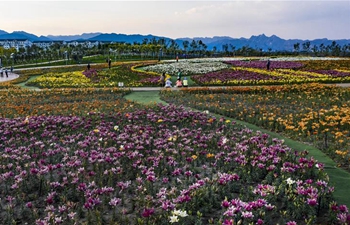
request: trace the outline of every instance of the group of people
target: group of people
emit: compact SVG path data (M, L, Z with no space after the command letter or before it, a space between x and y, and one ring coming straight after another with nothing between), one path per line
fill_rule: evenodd
M181 72L182 71L179 71L177 79L175 85L175 87L188 87L188 81L186 77L185 76L182 81ZM162 73L160 80L161 84L161 86L167 88L171 88L172 86L172 82L169 77L167 80L165 74L166 73Z

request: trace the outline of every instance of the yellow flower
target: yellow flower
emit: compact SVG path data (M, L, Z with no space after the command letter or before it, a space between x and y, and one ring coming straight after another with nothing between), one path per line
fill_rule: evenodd
M198 158L198 157L199 156L195 155L190 156L193 158L191 159L195 159L194 160Z
M29 117L27 116L24 121L24 124L28 124L29 122Z
M226 123L230 123L231 122L228 118L225 122Z
M160 123L163 122L163 121L164 120L160 119L156 122Z
M213 155L215 154L209 153L205 156L208 158L211 158L215 156Z
M99 129L95 129L93 130L95 133L99 133Z
M177 136L172 136L168 138L168 141L176 141L177 140Z

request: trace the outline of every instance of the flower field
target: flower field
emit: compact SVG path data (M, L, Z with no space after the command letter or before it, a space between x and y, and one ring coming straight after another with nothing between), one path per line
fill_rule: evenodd
M260 131L253 131L226 118L230 117L258 125L320 148L335 159L341 167L350 168L349 152L350 130L349 104L350 90L318 84L291 85L258 87L190 88L177 91L161 90L161 96L169 105L155 104L146 106L125 100L124 96L131 92L128 88L115 88L121 81L126 86L157 86L159 81L159 73L166 72L168 76L177 74L179 67L164 70L163 63L156 64L162 69L144 69L154 62L115 64L109 70L103 65L93 67L88 71L81 68L37 70L25 71L22 77L40 75L28 83L44 89L33 91L16 88L11 82L3 85L0 96L0 224L9 225L15 224L112 225L166 225L170 224L199 225L321 224L350 225L350 215L347 206L337 203L333 196L334 188L326 172L328 168L301 149L291 149L284 142ZM200 74L190 78L207 79L211 73L223 79L220 83L236 80L252 82L252 73L257 84L282 81L292 83L290 79L304 79L303 83L308 83L310 79L322 79L326 76L345 81L349 69L345 63L332 59L321 65L320 61L306 62L293 61L276 63L271 71L259 67L259 63L254 67L247 67L244 62L230 62L199 60L193 70L182 70L183 75L194 74L201 69L200 63L207 64ZM216 118L208 112L222 114ZM228 80L225 73L234 73ZM242 63L234 67L228 64ZM189 110L185 106L200 110Z
M22 72L21 76L27 78L31 76L41 75L25 84L28 86L34 86L40 88L69 88L102 87L118 87L119 83L123 82L125 86L129 87L150 86L159 86L159 78L160 74L142 71L135 69L138 67L154 63L146 61L137 63L131 62L126 63L124 62L113 63L113 67L109 70L106 66L102 64L92 66L91 70L86 70L86 68L81 66L75 66L65 70L55 68L46 69L30 70Z
M328 178L323 169L323 165L310 158L304 152L298 153L285 146L280 140L270 140L268 135L242 128L224 119L216 119L204 113L188 111L181 107L158 105L150 108L112 114L90 113L84 116L32 116L0 119L1 147L4 151L1 157L1 224L11 224L15 221L26 221L32 224L219 224L239 223L244 224L295 224L294 222L313 224L320 220L319 215L328 215L327 224L347 220L347 208L332 201L333 188L328 185Z
M340 88L316 84L295 85L275 87L237 88L198 90L185 90L179 93L171 92L163 92L164 99L171 102L175 102L202 110L206 109L210 111L251 123L256 125L285 135L295 140L299 140L313 145L322 150L338 162L340 166L350 169L350 154L349 150L350 142L350 110L350 90L347 88Z
M210 86L214 85L219 86L232 86L263 85L279 85L288 84L319 83L346 83L350 82L350 69L341 71L333 69L327 70L323 69L319 70L314 69L310 70L303 69L303 62L285 61L271 61L271 66L270 70L266 70L266 61L229 61L225 63L235 66L230 69L209 73L202 75L193 76L190 78L200 85ZM333 65L337 68L337 65ZM322 61L319 62L321 65Z
M298 84L309 83L345 83L350 82L350 66L348 59L328 58L318 58L314 59L302 58L281 58L271 59L271 66L270 70L266 70L266 58L211 58L206 59L198 59L182 60L178 62L165 60L160 63L156 61L132 62L121 62L113 63L111 70L104 64L93 65L92 69L88 71L84 65L68 67L63 70L59 68L32 69L19 72L21 76L16 80L0 84L0 89L7 89L15 87L14 84L24 82L33 76L39 76L27 82L26 85L41 88L74 88L97 87L118 87L121 81L126 87L139 87L160 86L159 82L160 74L165 72L168 78L172 76L176 77L179 71L191 81L191 85L196 86L245 86L268 85Z
M171 75L176 76L179 70L183 75L188 76L199 86L240 86L263 85L281 85L286 84L319 83L343 83L350 82L350 68L348 59L335 59L331 58L309 59L300 58L297 62L295 58L281 58L271 59L271 65L269 70L266 70L267 59L261 58L219 58L215 59L201 59L185 60L177 62L175 61L169 61L143 67L142 70L160 73L165 71Z
M143 70L151 72L155 72L160 74L164 72L173 76L177 75L180 70L183 76L187 76L195 74L205 74L210 72L217 71L229 68L230 67L226 64L220 61L202 60L187 60L185 61L173 62L169 62L161 63L153 65L149 65L141 68L143 69Z
M83 89L57 89L36 91L12 89L8 91L0 91L0 118L11 118L31 116L63 115L84 116L91 112L115 113L123 111L130 108L130 102L125 101L122 97L130 91L127 88L122 90L117 88L106 89L100 89L87 88Z

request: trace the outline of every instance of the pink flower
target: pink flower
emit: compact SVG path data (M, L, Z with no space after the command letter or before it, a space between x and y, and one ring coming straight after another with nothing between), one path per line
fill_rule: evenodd
M297 222L293 221L290 221L285 224L287 225L297 225Z
M226 200L224 200L221 205L223 206L221 207L228 208L230 206L230 202Z
M252 212L242 212L242 217L245 218L253 218L254 216Z
M26 205L27 208L32 208L33 206L32 202L27 202Z
M109 203L109 205L114 206L118 205L121 201L121 199L119 198L112 198Z
M149 217L154 214L154 209L152 208L145 208L142 213L142 215L141 213L142 217Z
M342 212L348 213L348 209L346 205L340 205L339 207L339 211Z
M234 223L233 219L228 220L227 218L222 224L223 225L234 225Z
M256 225L263 225L264 223L265 222L261 219L258 219L256 223Z
M311 199L307 199L307 204L311 206L314 206L318 204L317 201L317 199L313 198Z

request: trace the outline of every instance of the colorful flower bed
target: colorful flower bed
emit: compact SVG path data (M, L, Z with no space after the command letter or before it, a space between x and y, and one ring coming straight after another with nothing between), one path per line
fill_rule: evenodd
M45 115L65 115L84 116L91 112L95 112L114 113L126 110L132 108L131 104L122 97L131 91L127 89L110 88L108 89L92 89L86 88L84 89L57 89L36 91L24 90L18 90L0 91L0 117L5 118L10 118Z
M254 68L265 69L267 64L267 61L263 60L245 61L240 61L237 60L233 61L227 61L224 63L237 67L243 67ZM270 69L294 69L303 67L303 63L299 62L292 61L288 61L270 60Z
M51 69L35 74L40 76L33 80L26 83L27 86L35 86L41 88L71 88L94 87L118 87L121 82L127 87L150 86L158 86L159 82L160 74L149 72L140 71L134 68L146 65L154 62L143 62L141 63L114 63L112 68L108 69L103 65L93 65L90 70L84 70L80 67L75 67L67 71L64 71L55 69L51 70ZM28 71L28 73L33 74L33 72Z
M163 63L142 67L142 69L146 71L155 72L160 74L164 72L169 74L173 76L177 75L180 70L182 74L182 75L186 76L194 74L204 74L210 72L217 71L229 68L229 66L228 65L223 63L224 62L218 62L207 60L208 61L200 60L190 60L186 61L183 61L171 63Z
M218 58L214 59L209 59L183 60L178 62L174 61L168 61L164 63L143 67L142 69L148 71L153 71L158 73L165 72L175 76L181 70L183 75L190 76L193 81L202 86L236 86L241 85L245 86L250 85L281 85L285 84L320 83L341 83L350 82L350 75L349 60L345 59L335 59L331 58L327 59L321 58L317 59L291 58L275 58L270 60L270 70L266 70L266 58ZM232 69L227 69L229 64Z
M201 89L185 90L181 92L163 92L163 98L167 101L185 105L203 110L208 110L251 123L283 134L297 140L310 143L321 149L337 161L340 166L350 169L350 154L349 150L350 140L350 107L349 102L350 94L350 90L346 88L339 88L328 86L311 84L307 85L282 86L278 87L210 89L205 90Z
M0 88L5 89L11 88L11 84L27 81L30 76L42 75L26 84L29 85L44 88L58 88L67 87L71 88L86 87L118 87L121 81L127 87L152 86L159 86L160 73L165 72L168 77L177 75L179 71L185 76L191 76L191 80L202 86L220 86L224 85L233 86L241 85L245 86L250 85L268 85L297 84L314 82L325 83L339 83L350 82L350 71L349 60L345 59L331 58L277 58L271 59L271 70L266 71L266 58L207 58L203 59L195 59L175 61L165 61L161 63L157 63L154 61L120 63L113 63L112 69L107 69L105 64L93 65L91 71L84 71L85 66L75 66L64 68L36 69L32 70L20 71L21 77L4 85L0 84Z
M322 83L345 83L350 82L350 72L328 71L298 71L283 69L278 69L271 71L263 69L237 67L230 70L220 71L206 74L202 75L191 76L191 79L200 85L207 86L213 85L218 86L247 85L275 85L292 84L315 83L315 82Z
M271 140L267 135L260 132L255 133L222 118L217 119L206 114L187 110L182 107L158 105L148 108L110 114L90 112L84 116L62 116L32 116L0 119L0 147L3 151L0 156L0 208L0 224L22 223L35 224L232 224L344 224L349 221L347 206L336 204L332 199L333 188L328 184L328 177L323 170L323 165L308 157L306 152L297 152L283 145L283 141L275 139ZM115 105L118 110L125 105Z

